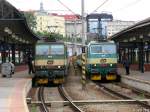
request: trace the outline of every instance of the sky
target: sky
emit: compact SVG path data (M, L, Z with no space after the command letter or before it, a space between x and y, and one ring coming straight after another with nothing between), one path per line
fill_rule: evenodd
M119 20L134 21L140 21L149 17L150 17L150 13L148 13L150 9L150 0L84 0L85 11L85 15L89 14L93 12L96 13L107 12L112 14L114 18L115 19ZM50 12L54 12L64 14L72 14L74 13L81 14L81 0L7 0L9 2L18 9L21 10L25 11L30 10L38 10L40 7L40 2L42 1L45 10L49 10ZM68 7L72 12L70 11L59 2L60 1ZM101 6L101 4L102 4L104 5ZM102 7L98 8L100 6Z

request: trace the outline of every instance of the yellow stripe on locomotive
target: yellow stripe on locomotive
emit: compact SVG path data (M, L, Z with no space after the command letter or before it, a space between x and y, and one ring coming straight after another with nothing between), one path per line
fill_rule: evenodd
M32 81L33 83L33 85L38 84L48 84L50 83L61 84L66 80L64 79L67 73L68 69L67 53L67 49L65 44L62 42L41 42L36 44L35 53L35 75Z
M88 77L92 80L117 80L118 76L117 69L117 56L116 47L115 43L109 42L93 42L89 43L86 54L86 59L87 57L86 64L86 70Z

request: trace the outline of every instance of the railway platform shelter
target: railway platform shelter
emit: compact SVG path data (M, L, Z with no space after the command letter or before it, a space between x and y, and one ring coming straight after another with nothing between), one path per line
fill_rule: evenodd
M31 28L29 28L24 15L18 10L8 2L5 0L0 0L0 64L6 62L10 61L14 63L15 65L20 64L21 64L24 62L24 58L27 52L30 51L34 51L34 47L33 47L36 42L39 38L29 29Z
M39 38L31 31L29 27L23 14L8 2L5 0L0 0L0 67L2 63L8 62L12 62L16 65L20 65L15 67L15 73L16 74L12 75L12 78L8 78L2 77L2 75L0 72L0 112L29 112L26 102L26 96L31 87L31 80L32 76L29 76L27 72L27 67L28 66L24 65L24 61L27 52L31 52L34 53L34 45Z
M144 73L144 71L150 71L150 18L148 18L135 24L117 33L110 37L110 38L116 42L118 46L119 58L119 59L120 64L123 60L124 56L127 56L131 63L131 69L138 70Z

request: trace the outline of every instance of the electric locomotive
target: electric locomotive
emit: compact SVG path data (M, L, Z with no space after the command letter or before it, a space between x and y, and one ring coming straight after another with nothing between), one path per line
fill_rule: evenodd
M88 45L86 53L87 62L86 63L86 72L88 76L91 80L119 80L119 78L117 72L117 53L116 44L113 42L105 41L107 42L90 42Z
M32 80L32 85L35 86L41 84L48 85L52 83L57 84L61 84L65 81L65 77L67 74L68 69L67 54L67 48L64 42L37 42L36 46L35 47L35 60L34 65L35 71L35 75Z

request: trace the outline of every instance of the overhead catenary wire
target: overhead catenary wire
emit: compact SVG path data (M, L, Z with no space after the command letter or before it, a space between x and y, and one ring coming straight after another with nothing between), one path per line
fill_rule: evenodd
M90 13L90 14L95 12L104 5L110 0L105 0L103 3L98 6L95 10Z
M76 24L77 18L78 18L76 13L69 8L69 7L59 0L56 0L67 9L73 14L74 14L76 18L75 18L74 22L75 26L75 28L74 32L77 37L76 32ZM76 50L76 44L75 46L75 52ZM76 43L76 39L75 37L75 41Z
M135 5L141 1L142 0L137 0L133 1L127 4L121 8L119 8L113 11L114 12L116 12L121 11L130 7L134 5ZM95 12L97 12L97 10L98 10L108 2L110 0L105 0L104 2L100 4L97 8L90 13L88 14L91 14ZM60 0L57 0L58 2L66 8L68 9L66 10L68 10L72 13L76 15L76 13L72 10Z
M60 0L56 0L68 10L75 15L77 14L72 10ZM103 3L98 6L95 10L88 14L91 14L95 12L104 5L110 0L105 0Z
M77 14L73 11L66 5L61 1L60 0L56 0L67 9L72 13L75 15Z
M118 12L126 9L130 7L135 5L141 1L142 0L136 0L127 4L123 7L115 10L114 12Z

